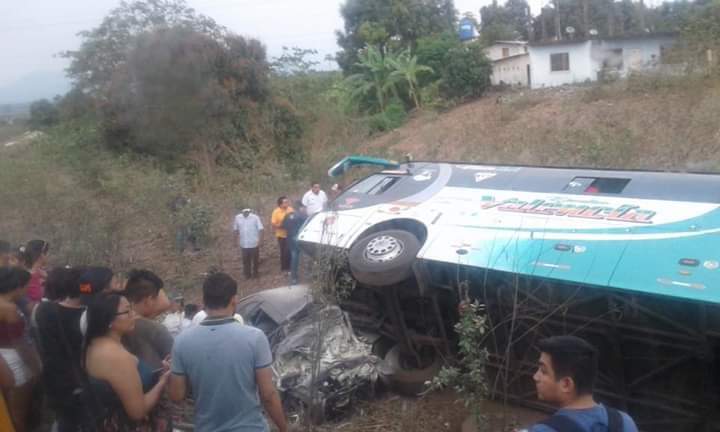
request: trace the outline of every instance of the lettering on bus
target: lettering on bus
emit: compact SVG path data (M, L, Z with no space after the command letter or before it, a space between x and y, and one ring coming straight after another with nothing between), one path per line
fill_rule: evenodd
M560 200L552 201L541 199L537 199L530 201L514 198L501 201L487 202L480 207L484 210L495 209L499 211L544 215L601 220L638 223L643 224L652 224L652 218L657 214L654 210L643 209L636 205L626 204L614 207L599 205L590 205L579 203L574 203Z

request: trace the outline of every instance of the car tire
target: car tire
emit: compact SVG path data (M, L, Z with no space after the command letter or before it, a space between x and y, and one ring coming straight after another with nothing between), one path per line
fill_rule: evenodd
M379 287L393 285L408 279L412 274L412 266L421 247L420 241L410 232L402 230L384 230L366 236L357 241L349 250L349 261L350 269L355 279L363 284Z
M426 382L430 381L437 375L440 370L442 365L442 361L440 356L437 352L433 352L433 357L427 366L420 368L409 368L403 365L401 358L401 350L400 345L394 345L387 353L378 368L381 380L390 389L397 393L407 396L417 396L426 389Z

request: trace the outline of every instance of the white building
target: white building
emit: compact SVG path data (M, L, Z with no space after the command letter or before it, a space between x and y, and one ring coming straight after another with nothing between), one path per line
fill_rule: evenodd
M581 39L530 43L529 47L530 79L532 88L552 87L567 84L595 81L604 74L610 74L620 77L626 77L631 71L652 69L662 64L665 50L673 45L675 38L672 34L649 34L645 35L597 39Z
M493 63L493 73L491 79L491 85L507 85L528 86L529 82L529 58L527 41L498 41L484 50L486 55Z
M496 61L505 58L522 54L528 53L528 41L496 41L494 44L484 49L485 55L492 61Z

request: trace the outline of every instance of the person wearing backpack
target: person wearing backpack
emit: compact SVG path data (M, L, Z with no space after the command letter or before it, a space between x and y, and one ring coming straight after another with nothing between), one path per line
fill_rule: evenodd
M539 341L538 346L540 353L538 368L533 377L539 399L559 408L554 415L530 427L528 432L638 432L637 426L628 414L596 402L593 396L593 388L598 368L598 353L595 347L579 337L571 336L555 336Z

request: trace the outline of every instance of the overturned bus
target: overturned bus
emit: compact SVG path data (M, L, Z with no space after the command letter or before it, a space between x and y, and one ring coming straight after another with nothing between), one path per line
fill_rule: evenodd
M329 175L337 176L357 165L372 164L382 169L348 186L327 209L311 218L298 236L304 249L313 254L321 250L343 251L356 286L344 304L357 330L380 336L393 363L397 380L407 385L422 383L438 370L438 358L453 351L453 329L459 303L468 297L485 304L490 330L485 344L490 354L491 396L539 408L532 379L537 359L536 341L549 335L576 334L589 340L600 350L600 373L595 393L600 400L631 413L642 430L685 431L720 431L720 175L704 174L421 162L401 163L362 157L348 157L331 168Z

